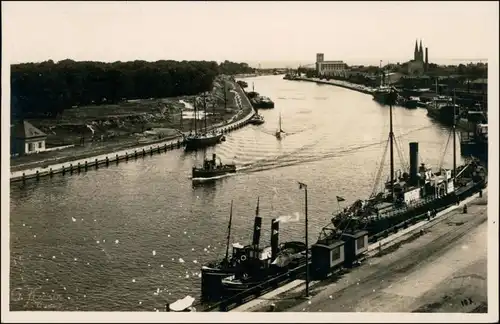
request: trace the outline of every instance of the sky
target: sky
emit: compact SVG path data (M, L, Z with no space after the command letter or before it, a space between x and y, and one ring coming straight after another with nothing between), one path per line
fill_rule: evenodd
M291 65L313 63L317 52L325 53L325 60L342 60L349 64L377 64L381 60L388 62L403 62L412 58L416 38L422 39L424 47L429 47L429 62L475 61L491 57L492 48L498 48L498 2L317 2L313 1L295 2L274 1L260 2L198 2L194 1L172 2L87 2L2 2L2 30L5 54L11 63L38 62L50 59L57 61L69 58L75 60L114 61L143 60L152 61L164 59L183 60L206 60L247 62L254 66L262 63L263 67L273 62L287 62Z

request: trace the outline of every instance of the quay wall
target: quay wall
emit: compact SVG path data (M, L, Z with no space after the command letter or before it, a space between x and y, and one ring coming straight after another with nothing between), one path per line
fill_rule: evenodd
M24 170L15 171L10 173L10 182L24 182L30 179L40 180L42 178L50 178L57 174L68 175L76 174L89 171L93 169L96 170L101 166L108 167L113 164L118 164L123 161L127 161L167 152L176 149L184 147L184 138L180 136L179 137L162 142L143 146L100 155L52 165ZM246 126L255 112L248 98L243 90L239 85L235 84L236 89L240 96L241 102L241 108L240 112L230 120L222 123L215 127L224 134L226 134ZM250 108L250 112L241 119L233 121L237 116Z
M289 80L303 81L314 82L321 84L327 84L336 86L360 92L366 94L372 94L372 91L368 88L364 86L343 81L335 80L322 80L318 78L296 77L292 79Z

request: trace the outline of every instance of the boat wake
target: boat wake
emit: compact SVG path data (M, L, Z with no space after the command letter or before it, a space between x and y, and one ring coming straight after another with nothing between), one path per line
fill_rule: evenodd
M191 178L192 181L195 182L199 183L208 182L219 179L225 178L236 175L236 173L227 173L229 174L219 175L221 176L216 176L208 178ZM238 172L238 169L237 170Z

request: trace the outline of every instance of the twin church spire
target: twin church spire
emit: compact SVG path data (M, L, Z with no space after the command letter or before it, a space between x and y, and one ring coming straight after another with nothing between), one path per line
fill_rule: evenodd
M417 39L415 43L414 56L414 60L417 61L424 62L424 52L422 44L422 40L420 40L420 46L418 46L418 41Z

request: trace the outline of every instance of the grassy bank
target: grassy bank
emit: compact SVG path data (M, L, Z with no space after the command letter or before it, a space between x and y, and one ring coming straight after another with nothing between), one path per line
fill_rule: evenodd
M179 100L192 104L195 96L185 96L176 98L132 100L116 105L105 105L82 107L75 107L67 110L59 120L29 120L37 127L49 135L47 139L48 146L75 144L75 146L67 149L11 158L11 172L40 167L46 167L53 164L66 162L130 148L140 147L173 139L180 138L181 133L188 133L194 127L194 119L189 116L193 109L185 107ZM235 83L219 78L215 82L213 91L207 95L207 129L243 118L250 112L251 107L245 106L241 109L236 103L233 90L238 89ZM226 90L227 104L224 104L224 90ZM198 123L198 128L205 125L201 119Z

